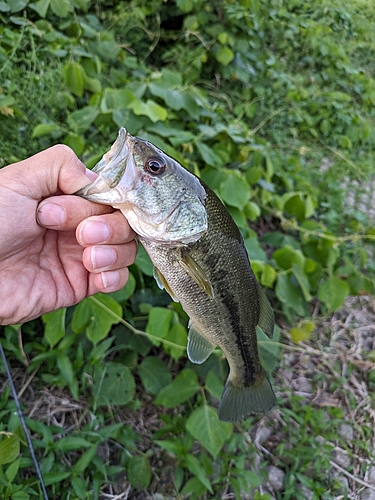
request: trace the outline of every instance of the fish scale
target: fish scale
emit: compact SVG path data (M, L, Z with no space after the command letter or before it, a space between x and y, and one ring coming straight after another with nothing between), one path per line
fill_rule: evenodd
M159 245L154 245L141 237L141 241L154 264L166 279L174 296L178 297L185 311L189 316L195 328L215 345L220 346L231 367L231 377L244 384L253 382L262 371L256 346L256 326L259 320L259 305L256 282L239 232L227 211L221 210L222 204L211 190L205 185L207 196L206 209L208 216L208 230L196 243L189 246L187 250L194 261L198 263L213 285L214 297L209 297L189 275L182 270L178 263L182 256L179 249L164 248ZM229 262L228 256L234 256Z
M266 413L276 405L276 397L259 359L256 330L258 325L269 337L273 334L274 318L272 309L252 270L241 234L228 211L213 191L199 179L162 151L147 141L132 136L122 127L116 142L95 168L99 175L97 180L76 193L90 200L110 205L121 210L136 233L154 265L156 279L160 287L165 288L174 301L179 301L190 318L187 352L190 360L196 363L204 362L216 346L220 347L228 362L230 369L218 410L220 420L234 422L254 413Z

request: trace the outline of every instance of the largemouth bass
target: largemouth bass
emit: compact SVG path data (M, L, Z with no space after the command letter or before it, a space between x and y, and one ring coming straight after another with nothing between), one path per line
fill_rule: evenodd
M259 360L256 331L257 326L271 338L274 326L274 317L272 309L252 270L240 232L226 208L213 191L198 178L149 142L130 135L125 129L121 128L117 139L110 150L93 169L98 175L96 181L75 193L89 200L119 209L127 219L153 262L157 283L168 292L174 301L179 301L190 319L187 352L189 359L196 364L204 362L216 346L220 347L229 364L230 370L218 409L219 420L234 422L254 413L266 413L276 405L276 398L265 371Z

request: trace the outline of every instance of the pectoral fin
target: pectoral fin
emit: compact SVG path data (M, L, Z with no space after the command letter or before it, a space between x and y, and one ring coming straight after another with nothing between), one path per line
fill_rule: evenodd
M203 363L210 355L214 349L214 346L204 337L196 330L190 320L189 324L189 328L188 341L187 352L189 360L194 363L199 364Z
M259 283L257 283L258 287L258 293L260 309L260 312L258 324L259 328L270 338L273 338L273 333L275 321L274 318L274 313L270 304L263 289Z
M156 281L160 289L165 289L167 293L171 296L172 300L176 302L180 302L179 301L175 296L170 287L167 281L161 272L155 267L154 266L153 274Z
M179 262L180 266L184 269L203 291L205 291L209 296L213 298L214 292L211 284L208 278L203 270L199 265L187 252L182 252L182 258Z

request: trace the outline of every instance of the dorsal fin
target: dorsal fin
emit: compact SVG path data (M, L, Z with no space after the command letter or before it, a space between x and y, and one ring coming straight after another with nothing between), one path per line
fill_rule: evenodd
M275 323L274 314L273 310L263 289L257 281L260 311L258 325L261 330L270 338L274 337L273 336L274 325Z

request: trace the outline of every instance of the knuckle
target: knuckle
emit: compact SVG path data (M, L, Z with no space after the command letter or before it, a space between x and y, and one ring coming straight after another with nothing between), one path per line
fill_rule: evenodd
M75 153L74 152L70 147L64 144L59 144L52 146L52 150L59 158L63 158L66 162L66 160L71 160L77 158Z

